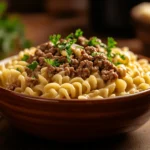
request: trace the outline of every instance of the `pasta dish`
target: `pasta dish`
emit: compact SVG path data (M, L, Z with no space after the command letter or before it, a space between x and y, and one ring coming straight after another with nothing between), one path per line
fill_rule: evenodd
M112 38L108 38L107 44L102 43L100 39L96 37L92 37L88 39L83 36L83 32L79 29L74 32L70 34L65 38L61 38L61 35L57 34L55 35L51 35L49 42L43 44L39 46L30 48L20 52L16 57L12 58L9 62L5 64L0 66L0 86L18 93L25 94L32 96L39 96L44 98L69 99L101 99L111 97L122 96L139 92L148 89L150 86L150 65L147 59L138 59L138 56L131 52L127 47L121 48L116 47L117 42Z

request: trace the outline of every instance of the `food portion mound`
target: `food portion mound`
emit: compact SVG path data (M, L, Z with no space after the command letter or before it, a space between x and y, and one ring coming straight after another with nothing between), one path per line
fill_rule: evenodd
M0 66L0 85L3 87L13 91L32 96L38 96L46 98L52 98L77 99L101 99L109 97L121 96L136 93L148 89L150 86L150 65L147 59L138 59L136 55L131 52L127 47L121 48L116 47L117 42L112 38L108 38L107 44L102 43L100 39L96 37L92 37L88 39L83 36L83 32L79 29L73 33L69 34L66 38L62 38L59 34L50 36L50 41L39 46L24 50L20 52L17 56L13 58L6 64Z

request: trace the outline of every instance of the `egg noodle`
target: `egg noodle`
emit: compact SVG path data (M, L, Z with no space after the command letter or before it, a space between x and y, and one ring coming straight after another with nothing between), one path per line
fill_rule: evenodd
M103 55L98 52L104 53L109 61L117 70L118 77L112 78L108 77L108 81L101 73L102 69L100 70L98 67L98 71L91 71L89 76L82 76L84 72L79 75L67 75L63 69L57 72L51 73L51 70L48 72L49 67L57 68L62 65L54 63L46 54L45 56L51 63L44 65L37 71L36 75L33 76L34 69L30 67L34 66L36 67L40 66L40 62L36 59L37 64L33 64L33 62L28 61L29 58L24 59L26 55L28 57L32 56L34 58L36 50L39 48L37 47L33 47L20 52L16 57L11 59L8 63L0 66L0 85L5 88L12 90L15 92L32 96L39 96L43 98L51 98L62 99L60 98L69 99L90 99L88 98L97 99L101 99L111 97L122 96L139 92L148 89L150 86L150 65L147 59L138 59L138 57L126 47L122 48L115 47L111 47L111 53L116 55L110 59L109 56L113 55L108 55L109 51L108 47L102 45L100 39L94 37L91 41L89 40L83 44L76 44L76 42L70 44L70 49L72 52L69 56L69 52L67 52L66 47L61 50L60 55L67 58L69 65L71 62L74 55L77 60L83 55L81 51L86 51L85 47L89 46L91 48L95 47L97 51L96 55ZM60 42L60 36L56 42L55 42L51 38L48 43L52 46ZM94 38L97 43L89 44ZM31 71L31 75L28 74L27 69ZM97 57L93 56L91 62ZM34 79L30 81L31 85L27 79L31 79ZM91 68L85 67L87 70ZM76 39L81 38L81 35ZM67 43L69 38L65 42ZM34 83L35 79L37 81ZM90 54L94 55L94 53ZM47 61L43 62L46 63Z

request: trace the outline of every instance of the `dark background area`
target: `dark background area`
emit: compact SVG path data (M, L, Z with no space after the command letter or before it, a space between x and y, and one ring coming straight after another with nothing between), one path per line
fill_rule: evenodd
M142 2L146 2L143 0L20 0L7 0L9 4L9 11L11 12L26 13L40 13L45 12L58 18L71 18L79 15L79 16L84 14L87 18L89 22L90 30L95 32L95 34L106 36L110 35L118 37L126 37L126 38L135 36L130 16L130 12L133 7L138 4ZM78 24L77 21L76 24Z

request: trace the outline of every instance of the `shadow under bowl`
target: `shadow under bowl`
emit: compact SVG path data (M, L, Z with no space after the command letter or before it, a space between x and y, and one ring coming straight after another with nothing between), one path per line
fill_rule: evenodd
M31 134L49 139L58 140L85 140L89 139L105 137L128 132L132 131L138 128L148 121L150 114L150 89L134 94L125 96L121 96L113 98L108 98L101 100L91 100L93 99L85 100L76 100L52 99L48 99L37 97L33 97L13 92L0 87L0 109L12 125L21 130Z

